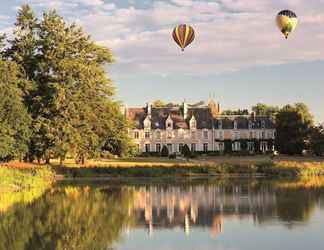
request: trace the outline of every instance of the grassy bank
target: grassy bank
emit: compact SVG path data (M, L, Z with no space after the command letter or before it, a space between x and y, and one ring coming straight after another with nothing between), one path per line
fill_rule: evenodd
M86 166L80 166L69 162L63 167L53 163L53 167L57 174L67 177L157 177L180 176L260 176L283 177L314 176L324 176L324 161L320 160L312 160L308 159L304 161L300 159L281 160L281 159L274 160L264 157L250 158L239 157L235 158L227 157L222 158L214 157L216 158L201 159L193 161L169 160L157 158L137 158L129 160L106 160L89 162Z
M0 212L4 212L15 204L20 203L27 204L40 197L51 185L55 179L55 174L53 170L48 167L30 166L22 168L18 168L6 166L0 166Z
M49 167L43 167L21 168L22 169L17 168L13 168L5 166L0 166L0 192L5 190L8 191L18 191L28 189L46 187L50 186L54 180L55 174Z

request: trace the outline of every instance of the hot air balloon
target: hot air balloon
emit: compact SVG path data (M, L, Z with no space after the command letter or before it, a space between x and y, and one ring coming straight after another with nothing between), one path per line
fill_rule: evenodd
M278 13L277 18L276 17L277 24L280 30L284 35L286 39L287 39L290 33L294 31L298 23L298 21L297 17L295 13L289 10L283 10Z
M185 47L186 47L194 41L195 35L194 29L190 26L185 24L180 24L175 27L172 34L174 41L179 45L182 50L183 52Z

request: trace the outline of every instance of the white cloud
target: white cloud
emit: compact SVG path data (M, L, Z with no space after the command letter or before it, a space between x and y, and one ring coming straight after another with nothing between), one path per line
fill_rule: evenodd
M9 16L4 15L0 15L0 21L5 21L9 19Z
M118 8L115 4L106 2L102 0L73 0L69 1L57 0L30 0L34 6L58 8L63 15L83 26L97 41L106 46L112 48L117 61L114 70L128 74L133 70L137 72L150 72L158 74L170 74L174 73L189 74L211 74L241 69L248 67L324 59L324 37L319 30L319 27L324 26L324 1L314 0L303 1L299 0L222 0L211 2L192 0L152 1L147 8L139 8L134 4L126 8ZM275 25L275 16L283 8L291 8L298 14L300 22L298 28L286 42ZM196 38L192 45L182 54L172 39L171 33L174 26L179 23L189 23L196 29Z
M191 0L171 0L171 2L181 6L191 6L193 5L193 1Z

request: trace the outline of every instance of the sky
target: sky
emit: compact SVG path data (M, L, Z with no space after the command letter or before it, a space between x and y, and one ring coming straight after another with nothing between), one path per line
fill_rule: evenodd
M167 101L180 102L184 100L194 103L203 100L207 101L210 96L220 103L222 109L250 108L258 102L281 106L290 103L303 102L307 104L314 115L316 122L324 122L324 0L162 0L156 1L141 0L1 0L0 11L0 32L12 32L17 10L22 3L29 3L39 16L43 10L55 9L70 23L78 23L97 42L111 49L116 61L113 65L107 66L107 72L114 82L117 92L117 98L129 106L142 106L146 103L159 99ZM284 9L291 9L298 15L299 25L287 41L276 27L275 18L278 12ZM182 53L172 39L171 33L175 25L181 23L189 24L195 29L196 37L193 43Z

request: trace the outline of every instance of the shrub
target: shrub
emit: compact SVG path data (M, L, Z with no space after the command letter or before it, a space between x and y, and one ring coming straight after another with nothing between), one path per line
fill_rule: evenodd
M169 159L176 159L176 154L174 153L175 154L170 154L169 157Z
M192 153L189 148L187 144L186 144L182 147L181 154L186 158L190 158Z
M164 157L168 157L169 155L169 151L166 145L164 145L161 152L161 156Z

